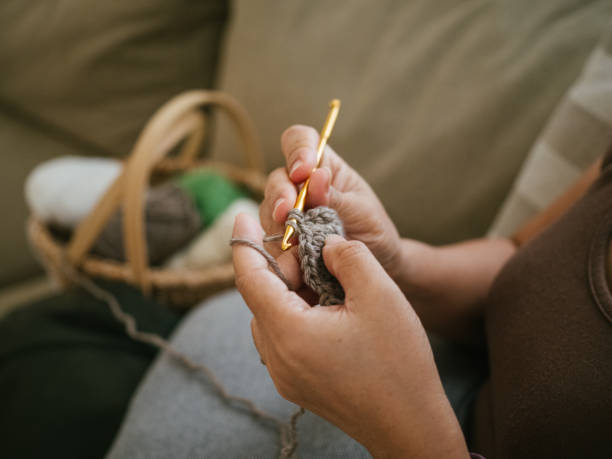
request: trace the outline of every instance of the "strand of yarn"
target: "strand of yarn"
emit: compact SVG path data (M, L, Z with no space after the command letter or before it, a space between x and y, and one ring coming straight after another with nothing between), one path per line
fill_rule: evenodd
M301 407L293 413L288 423L259 409L250 399L229 394L211 369L205 365L197 362L175 348L165 339L159 335L138 330L135 318L124 311L116 297L81 274L66 261L60 265L66 276L86 290L93 296L107 304L114 318L123 325L126 333L132 339L158 348L190 370L203 373L220 396L232 407L235 403L247 410L251 415L273 424L279 429L281 446L279 458L284 459L293 457L298 445L297 432L297 421L306 411ZM293 226L298 236L298 253L305 283L320 295L320 305L340 304L344 302L344 292L338 282L325 267L322 257L322 250L327 236L331 234L344 235L343 224L334 209L323 207L308 210L305 214L295 209L290 212L288 219L296 219L286 223ZM291 285L280 269L277 262L262 246L251 241L240 239L231 239L230 244L245 244L262 254L277 276L291 289ZM264 237L265 242L281 239L280 235Z
M298 255L305 283L319 294L319 303L324 306L340 304L344 302L345 294L337 279L330 274L325 265L322 255L322 250L328 235L335 234L345 236L342 222L336 211L328 207L316 207L304 213L297 209L292 209L289 213L286 224L292 226L298 236ZM281 457L291 457L297 447L297 421L304 414L305 410L301 407L291 416L289 429L281 429L281 442L286 445L281 449ZM292 286L281 270L275 258L261 245L247 239L233 238L229 241L231 246L238 244L247 246L257 251L263 256L274 273L284 282L288 289L293 290ZM282 239L282 234L265 235L262 242L272 242ZM287 440L286 435L290 435Z
M246 398L229 394L212 370L203 364L196 362L188 356L175 348L171 343L159 335L138 330L135 318L124 311L116 297L110 292L100 287L91 280L78 272L66 261L59 264L66 276L86 290L93 296L107 304L113 317L124 326L126 334L132 339L155 347L161 350L191 371L203 373L221 398L230 406L238 405L255 417L273 424L279 429L281 446L279 458L283 459L292 458L298 446L297 435L297 421L304 413L304 409L300 408L293 413L288 423L259 409L252 401Z
M345 296L343 289L337 280L326 268L322 255L322 250L328 235L335 234L344 236L343 224L336 211L328 207L316 207L304 213L297 209L292 209L289 213L286 224L293 227L298 237L298 255L303 276L304 282L319 295L319 303L324 306L342 304ZM263 246L245 239L234 238L230 240L230 245L239 244L246 245L256 250L263 256L277 276L286 284L289 289L293 289L281 270L273 256L268 253ZM265 236L263 242L269 242L279 240L282 235Z
M277 276L281 279L290 290L294 290L293 289L289 281L281 270L276 260L265 248L258 244L252 241L244 239L237 238L233 238L229 241L231 246L238 244L245 245L259 252L266 260L268 264L272 269ZM264 242L268 242L277 239L281 235L276 235L264 238Z

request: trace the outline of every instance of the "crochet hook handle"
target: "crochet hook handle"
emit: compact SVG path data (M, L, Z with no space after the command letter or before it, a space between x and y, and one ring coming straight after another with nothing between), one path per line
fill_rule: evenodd
M311 173L315 170L321 165L324 155L325 147L334 127L340 109L341 103L339 99L334 99L329 103L330 109L321 132L317 149L316 164ZM293 208L303 211L304 209L306 197L310 180L310 176L305 182L297 197ZM293 226L287 223L281 246L281 250L285 251L289 249L292 245L290 241L295 231ZM295 219L290 219L289 222L293 221L296 224Z

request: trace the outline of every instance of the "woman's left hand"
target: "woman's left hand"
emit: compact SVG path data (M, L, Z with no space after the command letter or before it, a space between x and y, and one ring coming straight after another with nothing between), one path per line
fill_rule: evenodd
M270 271L264 258L250 247L234 245L233 254L237 288L254 314L251 326L255 344L280 394L285 398L329 420L365 446L376 457L469 457L460 428L443 390L424 329L415 313L403 294L363 243L345 240L337 235L327 238L323 253L326 266L342 285L346 295L345 304L336 306L310 306ZM262 244L263 232L256 221L241 214L236 220L233 237L247 239Z

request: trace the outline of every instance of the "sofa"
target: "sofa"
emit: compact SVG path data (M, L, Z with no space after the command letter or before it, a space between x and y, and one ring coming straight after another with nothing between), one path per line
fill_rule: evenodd
M523 0L447 0L407 2L397 0L337 2L298 0L290 2L236 0L207 2L147 0L124 2L66 1L62 2L5 0L0 6L0 149L3 161L3 191L0 198L5 214L0 250L0 307L7 309L45 295L52 289L30 249L24 228L28 210L23 199L23 181L35 164L60 155L126 156L147 119L164 102L181 91L194 88L216 88L236 96L252 116L263 145L267 171L283 164L278 137L287 126L297 123L321 126L329 99L339 97L344 104L330 145L372 184L402 235L438 245L487 234L508 235L528 217L545 207L591 163L612 140L612 120L602 115L601 125L579 142L564 134L577 117L584 116L570 90L585 75L585 67L612 20L612 3L606 0L553 0L534 2ZM241 164L241 150L227 119L212 114L213 128L205 153L215 159ZM534 168L544 172L546 188L534 186ZM561 161L544 148L552 144L563 157Z
M0 122L5 191L0 199L6 214L1 249L0 288L11 288L42 273L29 249L23 228L27 212L22 193L23 180L34 165L46 159L67 154L125 157L146 120L166 100L185 89L217 87L234 95L253 116L263 143L268 171L282 163L278 138L284 129L295 122L320 126L330 98L343 99L343 111L331 145L375 187L402 234L438 244L485 234L507 196L530 149L586 61L608 23L611 8L607 1L543 1L535 5L521 1L475 1L465 5L455 0L430 2L354 1L350 6L319 1L278 2L212 1L197 5L192 2L135 1L120 5L97 2L21 2L9 0L0 5L0 67ZM213 133L213 157L239 163L241 151L223 117Z

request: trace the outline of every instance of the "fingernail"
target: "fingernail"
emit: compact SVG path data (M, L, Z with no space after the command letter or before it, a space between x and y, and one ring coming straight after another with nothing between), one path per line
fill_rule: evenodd
M274 220L277 221L278 221L278 217L277 212L278 209L283 202L284 200L283 198L279 198L275 203L273 207L273 210L272 215Z
M344 241L344 238L340 236L335 234L330 234L332 235L328 235L325 241L325 245L328 246L335 245Z
M302 165L302 161L301 160L297 160L292 166L289 173L289 177L292 178L295 171Z

